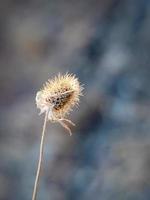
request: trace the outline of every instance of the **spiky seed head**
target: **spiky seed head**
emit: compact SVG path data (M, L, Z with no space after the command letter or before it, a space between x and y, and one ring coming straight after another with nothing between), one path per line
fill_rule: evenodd
M78 105L79 101L79 97L80 95L81 97L83 88L80 84L77 78L72 74L67 73L64 75L57 74L59 75L53 78L55 79L50 79L44 84L42 89L36 93L36 102L37 106L40 110L40 114L45 112L49 109L51 111L48 117L50 120L54 120L64 118L66 114L70 114L69 113L75 105Z

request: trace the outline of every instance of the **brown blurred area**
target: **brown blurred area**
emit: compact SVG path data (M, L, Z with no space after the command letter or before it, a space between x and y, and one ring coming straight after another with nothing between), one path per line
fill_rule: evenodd
M0 89L1 93L0 104L1 113L0 120L0 200L27 200L31 198L38 158L41 133L44 117L39 115L35 103L35 95L45 81L59 73L75 73L84 87L84 95L81 99L80 107L71 113L70 118L76 125L72 137L58 124L48 123L47 128L42 173L38 195L38 199L47 200L100 200L150 200L150 178L149 174L150 166L150 122L150 113L149 109L150 101L149 79L150 73L150 58L149 54L150 44L150 0L135 0L131 1L111 0L83 0L77 1L53 0L5 0L0 2Z

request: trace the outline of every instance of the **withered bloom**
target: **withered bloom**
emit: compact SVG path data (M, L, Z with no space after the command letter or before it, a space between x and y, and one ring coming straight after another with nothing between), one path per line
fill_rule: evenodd
M79 100L79 96L83 94L82 93L83 88L79 83L78 79L74 75L66 73L65 75L60 75L60 74L53 79L46 82L41 90L37 92L36 97L36 102L37 106L40 110L40 114L45 113L45 117L42 132L41 140L40 145L40 149L38 165L33 191L32 198L32 200L36 200L38 186L41 169L42 160L43 154L44 140L45 136L46 124L47 120L49 120L53 122L59 122L62 126L68 130L70 135L72 134L70 129L67 125L66 122L71 123L69 124L74 125L74 123L70 120L65 118L68 113L69 115L69 113L75 105L78 105Z
M78 105L79 100L79 96L83 94L82 93L83 88L80 84L78 80L74 75L66 73L65 75L60 75L60 74L53 79L48 80L43 86L41 90L37 92L36 99L37 108L41 109L40 110L40 114L47 112L48 112L48 117L46 118L52 122L58 122L65 128L69 131L69 132L71 136L71 131L70 129L65 122L67 122L71 124L71 125L75 125L74 124L71 120L65 118L68 113L69 115L69 113L75 105Z

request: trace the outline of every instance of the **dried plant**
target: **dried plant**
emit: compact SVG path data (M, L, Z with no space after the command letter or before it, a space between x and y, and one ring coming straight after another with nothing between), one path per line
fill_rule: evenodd
M46 123L49 119L52 122L57 122L61 124L64 128L68 130L68 131L71 137L72 133L69 127L66 123L70 124L74 126L75 124L70 120L66 118L65 118L67 114L69 114L73 107L79 103L79 98L82 94L83 87L80 84L78 80L74 75L66 73L65 75L60 75L60 74L53 79L48 80L43 86L41 90L37 92L36 97L36 102L37 106L40 110L40 114L44 113L46 115L45 116L42 133L40 145L40 149L38 165L35 182L33 191L32 200L36 200L37 190L39 179L43 154L44 139L45 135Z

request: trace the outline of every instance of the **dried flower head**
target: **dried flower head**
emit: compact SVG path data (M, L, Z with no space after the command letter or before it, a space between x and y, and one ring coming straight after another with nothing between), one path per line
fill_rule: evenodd
M74 75L66 73L65 75L60 75L60 74L53 79L48 80L43 86L41 90L37 92L36 99L37 108L41 109L40 110L40 114L47 112L48 112L48 120L52 121L53 122L58 122L65 128L69 131L69 132L71 136L71 131L67 124L64 122L67 122L71 124L71 125L75 125L74 124L71 120L65 118L65 117L72 109L76 104L77 106L79 101L79 97L80 95L81 97L83 88L80 84L78 80Z

